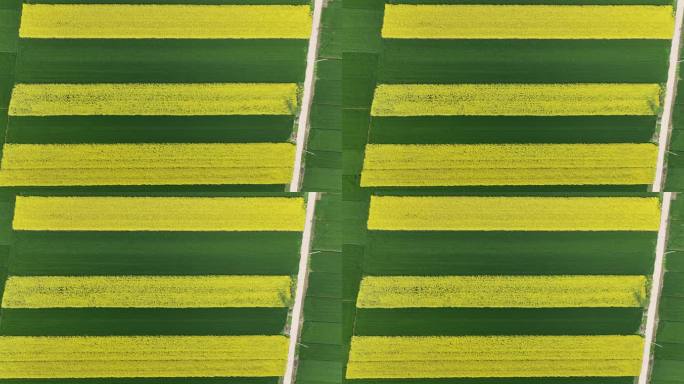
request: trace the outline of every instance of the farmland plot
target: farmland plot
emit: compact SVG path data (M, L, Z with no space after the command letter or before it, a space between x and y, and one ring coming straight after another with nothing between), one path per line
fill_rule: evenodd
M38 379L67 379L74 382L91 379L123 383L126 377L142 383L169 382L213 382L219 378L237 383L276 383L285 370L289 342L287 318L293 297L304 218L304 198L290 195L237 197L231 194L220 196L137 196L90 194L83 192L78 195L19 195L13 205L7 278L2 298L2 316L0 320L0 378L28 384Z
M307 46L312 24L310 4L305 0L240 2L229 0L204 2L122 2L116 3L61 1L44 1L23 3L13 87L8 108L9 121L0 172L2 186L145 186L149 189L165 185L220 185L262 190L282 190L292 177L295 155L293 138L305 71Z
M645 190L654 180L657 145L653 142L667 73L667 56L674 27L673 6L667 1L596 2L592 1L547 2L538 1L503 4L487 1L398 1L374 2L373 32L379 34L371 43L378 54L376 64L369 64L374 73L371 95L370 125L361 175L361 186L370 188L423 187L563 186L567 189L580 186L627 186L634 190Z
M383 194L371 196L359 289L355 301L353 332L345 375L350 383L464 383L476 378L495 382L574 383L629 383L640 373L643 344L640 328L648 291L648 278L652 270L655 240L659 225L660 208L657 196L626 194L619 196L541 194L484 196L457 196L446 193L441 196Z

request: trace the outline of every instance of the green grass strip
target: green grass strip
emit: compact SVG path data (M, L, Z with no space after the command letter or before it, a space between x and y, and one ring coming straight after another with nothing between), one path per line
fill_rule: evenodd
M17 82L30 83L75 83L121 82L125 83L146 82L172 83L181 82L303 82L307 40L284 39L211 40L117 39L21 39L20 44L20 53L18 57Z
M148 274L173 275L232 274L249 274L270 275L295 274L297 270L301 233L271 232L216 233L134 232L16 232L10 269L12 274L19 275L143 275Z
M537 116L442 116L438 117L428 116L414 117L375 117L371 119L371 127L368 139L368 143L383 144L448 144L452 143L465 144L494 143L642 143L651 141L656 124L656 118L651 116L555 116L551 117ZM12 134L12 123L9 130Z
M89 143L227 143L287 142L292 134L293 124L292 116L279 115L273 116L246 116L235 115L231 116L61 116L39 117L14 117L10 119L6 142L40 144L60 143L65 144Z
M385 39L378 74L380 83L540 83L624 82L643 83L666 82L668 55L670 44L668 40L442 40Z
M485 274L498 275L581 274L607 274L627 275L651 274L656 237L654 233L639 232L472 232L370 231L363 269L369 275L471 275Z
M493 308L482 309L462 308L408 308L406 309L357 309L355 323L355 335L394 336L465 335L596 335L605 334L636 334L640 326L643 310L639 308L570 308L551 309Z

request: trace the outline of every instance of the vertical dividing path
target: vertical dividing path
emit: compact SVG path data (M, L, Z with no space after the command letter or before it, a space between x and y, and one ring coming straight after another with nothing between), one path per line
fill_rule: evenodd
M656 246L656 254L652 279L650 296L645 329L644 352L643 350L642 364L638 384L647 384L649 381L651 364L652 347L656 330L658 307L662 286L664 271L664 256L667 243L667 231L670 207L672 196L672 192L665 192L662 197L661 215L661 219Z
M681 44L682 24L684 20L684 1L679 0L677 3L675 18L675 28L670 51L669 66L664 105L661 120L658 142L658 154L656 166L656 173L652 189L653 192L660 192L663 190L665 175L665 156L667 152L669 144L669 137L673 113L673 108L675 100L678 78L679 53Z
M293 384L296 371L296 354L303 321L302 320L304 300L305 298L308 279L309 258L312 241L313 226L315 215L315 206L320 194L316 192L311 192L307 194L306 220L302 238L299 267L297 277L295 300L292 312L289 340L289 345L287 363L283 384Z
M311 105L313 98L315 79L315 66L318 53L320 28L323 3L324 0L315 0L314 5L312 25L312 30L309 41L304 85L296 139L296 153L292 177L289 192L298 192L301 186L303 158L307 140Z

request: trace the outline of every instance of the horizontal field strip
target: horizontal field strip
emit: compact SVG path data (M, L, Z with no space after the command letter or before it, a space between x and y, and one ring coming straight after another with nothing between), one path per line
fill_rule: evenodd
M307 39L311 32L311 18L309 6L269 5L164 5L80 4L48 5L43 4L24 4L22 8L22 16L19 34L20 38L152 38L163 39L184 38L207 39L292 38Z
M652 140L656 120L655 116L437 116L390 117L373 117L367 142L377 144L452 144L555 143L579 144L584 143L646 143ZM9 140L16 135L32 128L23 123L21 130L13 131L13 122L15 118L10 120Z
M10 274L26 276L55 275L195 275L229 274L296 275L300 250L301 234L297 232L45 232L14 232L14 241L12 249L12 263L8 266Z
M302 198L279 198L257 197L251 198L191 197L66 197L16 196L13 224L13 230L42 231L302 231L304 224L304 207Z
M380 83L482 83L564 83L617 82L626 81L638 83L662 83L666 81L670 40L445 40L385 39L382 43L382 49L377 77Z
M0 165L0 185L10 186L79 185L172 185L195 184L205 185L228 184L287 184L290 180L296 147L290 143L148 143L122 144L12 144L6 143L3 148L2 161Z
M617 184L621 185L652 184L658 148L656 144L490 144L412 145L370 144L366 146L361 182L361 187L400 186L520 185L594 185Z
M10 118L6 134L6 142L20 144L106 144L139 143L274 143L290 141L293 129L293 117L284 115L229 115L225 116L51 116L45 117L23 116L14 116Z
M657 198L607 197L498 197L452 196L446 197L412 196L401 197L391 196L371 196L368 230L411 231L447 231L451 230L480 231L657 231L659 226L659 202Z
M303 82L307 47L307 40L281 39L214 40L166 40L134 39L114 40L92 39L22 39L19 43L21 52L18 56L15 81L21 83L97 83L101 82L120 83L153 82L157 83L258 82L294 83Z
M282 276L206 275L204 276L11 276L6 280L2 303L2 308L200 308L245 307L286 307L291 303L291 276Z
M552 4L579 5L672 5L672 0L557 0ZM388 4L441 4L454 4L458 5L467 4L501 4L499 0L384 0ZM506 3L507 4L532 5L549 5L549 0L513 0ZM76 2L80 0L41 0L41 2L48 3L59 2ZM89 0L89 2L105 2L109 0ZM131 2L135 0L117 0L117 2ZM224 1L222 0L194 0L197 1ZM181 0L164 0L167 2L173 2ZM570 379L571 383L577 381L577 379ZM144 3L152 0L144 0L140 3ZM239 0L227 0L228 2Z
M247 5L263 5L267 4L274 5L301 5L310 4L310 0L164 0L164 4L181 4L214 5L225 5L230 4ZM160 0L38 0L42 4L153 4L158 5ZM645 3L665 0L637 0ZM597 1L595 0L580 0L583 1ZM636 0L622 0L625 1L638 1Z
M293 115L296 111L298 86L294 83L110 83L88 84L33 84L19 83L14 86L9 107L9 116L53 116L76 115L86 116L101 115L143 115L148 116L165 115L176 116L199 115L209 116L218 115Z
M425 308L448 307L484 308L558 308L591 307L642 307L646 299L646 276L563 276L543 275L536 276L367 276L362 279L356 305L360 308Z
M430 378L453 377L548 377L633 376L638 375L643 339L639 336L473 336L451 337L390 337L356 336L352 338L350 354L346 375L347 379L366 378Z
M441 335L448 336L471 335L567 335L636 334L640 327L643 314L643 308L530 308L396 308L392 309L374 308L357 309L354 324L354 334L358 336L422 336Z
M228 376L248 377L280 376L284 372L288 341L285 336L101 336L65 337L37 337L5 336L0 338L0 378L96 378L119 377L205 377Z
M441 378L419 379L412 378L402 379L393 378L391 379L362 379L346 380L350 383L355 384L425 384L428 379L430 384L528 384L632 384L635 377L546 377L536 378L526 377L524 378L506 378L504 382L499 378ZM20 383L10 383L13 384L22 384Z
M644 116L655 115L659 107L660 85L655 84L601 83L580 83L576 84L400 84L396 85L381 84L376 88L371 111L372 116L563 116L574 116L587 115L602 116L621 115Z
M524 5L399 5L389 4L385 6L382 38L463 39L671 39L674 28L673 6L618 6Z
M248 335L280 334L286 326L288 308L184 308L180 309L112 308L85 308L19 309L3 308L0 332L6 336L66 336L89 335L97 336L118 335Z
M363 265L364 274L373 275L540 275L544 274L557 275L648 275L652 273L656 232L498 232L382 231L369 231Z
M135 378L69 378L69 384L186 384L190 379L193 384L222 384L226 382L226 377L175 377L171 378L167 377L160 378L156 377L144 378L137 377ZM231 384L279 384L280 377L270 376L272 377L230 377ZM60 379L41 378L31 380L32 383L41 384L58 384ZM3 379L3 384L27 384L27 379ZM611 382L605 384L624 384L619 382L615 383ZM585 384L583 383L569 383L572 384ZM565 384L563 383L552 383L555 384Z

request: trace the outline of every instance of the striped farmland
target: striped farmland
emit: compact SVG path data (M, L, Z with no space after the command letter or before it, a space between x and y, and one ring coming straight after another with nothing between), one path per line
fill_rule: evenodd
M487 380L509 378L549 383L625 382L639 375L643 345L640 329L648 291L648 276L652 268L654 238L659 226L659 201L656 197L529 194L525 196L457 196L450 194L437 196L385 194L370 196L367 242L354 317L355 321L346 368L346 377L350 383L426 383L438 380L476 378Z
M14 255L2 297L3 318L0 322L0 378L29 383L36 379L177 379L185 381L208 378L221 378L237 382L275 383L284 374L289 344L287 318L294 299L293 292L304 220L304 199L293 195L241 197L230 195L219 197L183 196L17 196L13 211L11 248Z
M179 4L24 3L18 32L20 49L8 111L9 119L0 173L4 186L147 186L148 191L163 185L222 185L264 191L282 191L292 178L295 159L294 133L306 63L305 58L312 25L311 9L307 1L293 0L276 3L220 1L210 4ZM46 155L42 161L81 160L80 150L93 151L113 163L67 164L62 168L24 162L21 153L40 153ZM149 167L150 159L174 157L165 169ZM212 149L221 153L221 161L213 161ZM127 148L118 153L108 152L118 145ZM194 160L205 149L205 160Z
M343 307L346 380L353 384L491 383L562 384L629 384L639 375L644 344L643 325L660 215L658 196L647 192L655 176L656 137L667 75L668 53L674 29L674 3L666 0L594 1L540 1L380 0L353 2L345 11L345 73L350 73L345 94L345 208L353 212L347 215L345 281L352 281L343 298L356 306ZM458 350L456 344L476 339L479 344ZM553 340L549 349L540 340ZM592 357L582 361L582 350Z
M655 152L656 146L652 144L662 97L661 89L666 77L667 52L674 29L673 7L665 2L597 2L562 3L478 4L460 1L387 1L381 13L382 25L378 32L381 46L370 113L371 118L360 186L368 188L408 187L412 188L492 186L564 186L568 188L590 186L624 186L643 191L653 182L655 171L654 153L606 171L603 161L613 155L632 156L629 145L641 145ZM457 157L448 165L429 164L431 152L468 150L463 145L501 145L501 152L473 164ZM405 168L400 164L379 165L376 153L381 150L389 157L400 157L418 148L425 153L414 152ZM549 145L577 145L578 151L547 152ZM527 150L508 153L506 145L525 145ZM537 167L516 166L518 161L532 160ZM581 150L588 145L597 152ZM506 167L495 161L514 164Z

